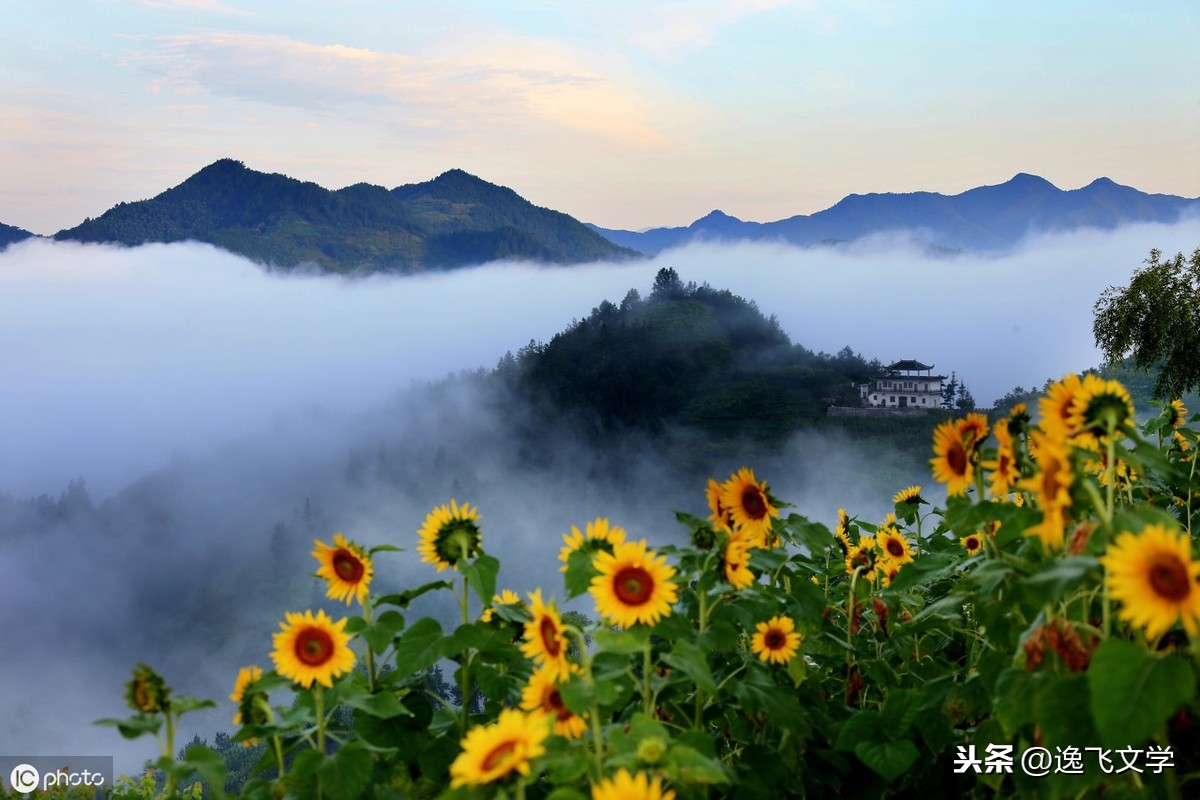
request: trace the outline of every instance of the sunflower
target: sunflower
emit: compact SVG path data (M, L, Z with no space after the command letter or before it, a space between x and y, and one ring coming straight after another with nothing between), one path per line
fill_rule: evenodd
M974 478L973 466L971 462L971 448L966 446L955 422L951 420L938 425L934 433L934 446L935 458L930 461L934 479L947 485L948 495L964 494Z
M1069 438L1074 432L1071 421L1082 389L1082 382L1078 375L1072 373L1047 388L1045 395L1038 400L1039 424L1043 431L1060 439Z
M607 518L598 518L586 524L586 533L582 532L576 527L572 526L572 533L563 535L564 546L560 550L559 560L564 563L560 570L566 573L568 560L573 552L583 552L591 555L602 550L611 553L612 547L623 542L627 534L620 526L610 525Z
M783 665L791 660L798 651L801 640L800 634L796 632L793 620L786 616L776 616L765 622L758 623L751 641L751 649L761 660Z
M1180 620L1190 637L1196 637L1200 627L1200 564L1191 560L1190 539L1184 532L1170 530L1164 525L1151 524L1146 526L1140 535L1127 532L1119 534L1101 560L1106 572L1106 584L1111 598L1123 604L1118 616L1132 625L1144 628L1148 639L1157 639Z
M281 631L274 634L272 658L279 674L294 681L307 689L315 681L326 687L332 687L332 679L353 669L356 657L348 645L350 637L344 630L347 622L346 617L335 623L320 609L314 617L312 610L302 613L285 613L286 622L280 623Z
M676 794L671 790L663 790L660 777L649 778L643 771L632 776L625 768L620 768L612 778L603 779L600 783L591 787L591 800L674 800Z
M545 714L553 720L553 732L568 739L578 738L587 728L586 716L578 716L567 707L562 698L560 689L565 680L551 665L543 665L534 671L528 683L522 690L521 708L526 711ZM573 664L570 673L577 673L581 670Z
M1169 404L1165 405L1163 413L1171 426L1175 428L1181 427L1186 420L1187 414L1187 409L1183 402L1179 399L1174 399Z
M750 539L756 546L766 547L771 540L772 518L778 517L778 511L772 502L766 482L757 481L752 470L743 467L721 486L720 501L723 508L727 509L734 526Z
M1033 454L1040 472L1021 482L1020 488L1033 492L1043 512L1043 522L1026 529L1025 535L1038 535L1046 551L1062 549L1064 541L1064 510L1070 503L1069 490L1073 480L1073 475L1065 444L1053 436L1034 431L1031 438Z
M1069 425L1081 440L1080 444L1092 450L1110 430L1117 435L1134 416L1134 406L1127 390L1119 381L1103 379L1093 374L1088 374L1083 380L1070 411Z
M156 673L150 666L140 662L133 671L133 677L126 685L126 699L131 708L141 713L152 713L169 710L171 690L166 684L163 678Z
M879 579L883 587L889 587L901 569L901 565L896 563L884 560L879 560L876 564L874 572Z
M494 609L495 605L515 606L521 603L519 595L515 592L508 589L504 589L498 594L494 594L491 600L491 604L488 608L484 609L481 615L481 621L488 623L493 619Z
M998 424L994 431L997 441L997 455L995 461L986 462L980 465L992 471L991 484L991 490L994 496L998 498L1007 495L1020 477L1012 436L1008 426L1004 424Z
M751 544L746 540L737 536L731 536L724 550L723 563L723 573L726 580L736 589L747 588L755 582L756 577L749 567L749 551Z
M522 652L537 664L551 669L564 680L569 676L570 666L567 657L569 646L560 615L552 601L548 604L543 602L540 589L529 594L531 621L525 624L524 633L525 641L521 648Z
M983 540L981 535L977 533L960 538L960 542L967 552L968 556L974 555L982 550L983 544Z
M732 523L729 508L722 505L721 500L722 487L710 476L706 488L706 497L711 514L708 519L712 522L715 529L732 533Z
M874 569L876 561L873 550L873 548L865 547L861 545L851 545L845 558L846 570L847 575L853 575L857 569L862 568L863 574Z
M913 485L898 491L892 498L895 505L916 506L925 502L921 495L921 486L917 485Z
M472 727L461 741L462 751L450 767L451 787L476 786L490 783L516 773L526 777L530 774L530 762L546 753L544 743L549 734L550 724L546 715L529 715L513 709L504 709L495 723Z
M449 504L436 507L428 515L418 533L421 540L418 550L422 556L421 562L435 564L438 572L455 567L460 560L478 555L481 549L481 533L478 523L480 516L477 509L465 503L460 507L452 498Z
M368 588L373 575L373 566L369 557L357 545L347 542L342 533L335 533L333 546L328 545L318 540L314 542L316 549L310 554L322 564L315 574L328 582L327 597L336 600L343 600L348 604L355 598L361 605L365 604L368 593Z
M589 590L595 599L598 612L611 623L626 629L637 623L652 624L668 614L677 598L677 586L670 581L677 571L666 563L666 559L649 550L644 540L617 545L612 553L600 552L593 563L599 574L592 580Z
M847 556L852 545L849 535L849 520L845 508L839 508L837 513L838 515L838 520L834 530L833 535L841 551L843 557Z
M889 525L882 528L878 531L877 538L878 547L883 559L897 566L914 561L913 552L905 536L893 526Z
M989 428L986 415L972 412L967 414L965 418L955 421L955 427L965 446L968 450L972 450L980 443L986 439Z
M234 690L228 698L240 708L233 719L233 725L242 725L243 715L240 709L245 693L246 688L252 683L262 677L262 670L255 665L240 669L235 681ZM258 744L258 739L250 738L242 741L243 747L248 748Z

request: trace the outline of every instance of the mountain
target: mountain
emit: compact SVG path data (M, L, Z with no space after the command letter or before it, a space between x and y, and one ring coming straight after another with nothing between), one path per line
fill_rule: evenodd
M851 194L827 210L766 223L745 222L716 210L686 227L652 229L640 232L592 228L612 242L650 254L693 241L780 240L799 245L850 241L888 231L906 231L915 239L934 249L967 250L997 252L1010 248L1030 233L1065 231L1082 228L1111 229L1130 222L1175 222L1185 213L1200 213L1200 199L1144 193L1102 177L1079 189L1064 191L1042 178L1023 173L1000 185L979 187L951 197L934 192Z
M0 223L0 249L3 249L9 245L31 237L35 234L20 228Z
M55 234L56 239L133 245L191 240L210 243L267 265L286 269L308 264L332 272L415 271L462 266L506 258L565 263L635 257L639 254L615 245L565 214L534 206L510 189L489 183L460 170L451 170L429 182L388 189L364 183L333 191L283 175L258 172L233 159L222 159L202 169L179 185L148 200L119 204L98 217Z

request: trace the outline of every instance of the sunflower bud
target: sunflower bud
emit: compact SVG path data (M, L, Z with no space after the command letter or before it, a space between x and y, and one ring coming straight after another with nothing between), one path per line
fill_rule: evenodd
M154 713L168 710L170 706L170 689L162 678L151 668L142 662L133 671L133 679L126 684L126 698L131 708L141 713Z
M658 763L666 753L667 748L667 744L661 737L651 736L640 741L637 748L637 752L639 760L648 765L653 765Z

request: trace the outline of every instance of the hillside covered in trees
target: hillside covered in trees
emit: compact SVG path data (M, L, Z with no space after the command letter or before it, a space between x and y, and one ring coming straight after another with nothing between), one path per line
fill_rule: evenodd
M882 367L847 348L835 355L814 352L792 342L775 319L764 316L753 302L705 284L684 283L673 268L660 269L649 295L644 298L633 288L618 305L605 301L546 343L532 342L516 354L506 354L496 369L498 376L532 402L546 404L559 412L586 416L598 430L640 429L653 432L671 426L690 428L717 439L777 440L801 426L825 418L827 406L858 404L858 384L878 374Z
M619 247L566 214L533 205L508 188L491 184L460 170L451 170L432 180L391 189L363 183L333 191L283 175L258 172L233 159L222 159L200 170L179 185L147 200L119 204L97 217L55 234L55 239L135 245L153 242L197 241L212 244L268 266L286 269L308 264L335 273L390 271L407 272L472 265L508 258L563 264L637 257L637 252Z

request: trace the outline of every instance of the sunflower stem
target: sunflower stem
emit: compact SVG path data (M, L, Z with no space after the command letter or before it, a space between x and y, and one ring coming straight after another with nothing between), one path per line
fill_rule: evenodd
M592 669L592 655L588 649L586 639L581 630L572 625L565 625L562 630L569 636L574 636L578 642L583 676L593 686L590 716L591 729L593 740L593 747L595 759L595 773L594 780L598 782L604 778L604 741L600 721L599 704L594 691L595 681Z
M1107 478L1106 495L1106 519L1111 522L1114 511L1114 494L1116 478L1115 459L1115 433L1113 427L1113 421L1111 416L1106 416L1106 424L1107 432L1106 439L1107 453L1106 474Z
M465 735L468 728L471 702L470 679L470 668L472 651L468 649L462 662L460 670L461 715L461 729ZM459 600L463 626L469 624L469 578L463 573L461 593ZM466 561L468 554L467 545L462 543L462 559Z
M709 611L708 604L708 593L705 591L699 594L699 605L698 624L699 634L701 637L705 633ZM703 690L697 685L695 692L694 704L693 727L695 730L699 731L701 727L701 720L704 703Z
M175 741L175 722L174 715L168 707L164 712L165 724L165 737L164 756L173 761L175 757L174 739ZM176 781L174 774L168 775L164 791L166 797L173 797L175 793Z
M373 693L375 689L375 673L374 654L369 642L366 642L366 649L367 675L368 691ZM367 628L373 623L373 611L369 594L363 597L363 615Z
M314 690L314 699L316 715L317 750L324 754L325 752L325 728L324 705L324 685L317 683Z
M651 691L651 642L648 636L644 642L643 651L643 686L642 690L644 709L645 713L649 716L653 716L653 701Z

